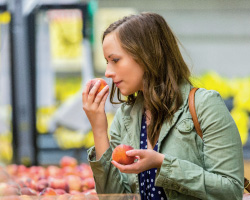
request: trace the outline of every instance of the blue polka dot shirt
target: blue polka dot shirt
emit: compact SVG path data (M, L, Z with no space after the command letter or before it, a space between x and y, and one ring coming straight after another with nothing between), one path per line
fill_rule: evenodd
M155 179L155 177L157 170L156 168L152 168L139 174L139 178L140 190L141 200L166 200L167 198L164 191L162 187L157 187L154 185ZM143 114L142 121L140 139L140 149L147 149L147 139L146 118ZM158 141L154 148L155 151L157 151L158 147Z

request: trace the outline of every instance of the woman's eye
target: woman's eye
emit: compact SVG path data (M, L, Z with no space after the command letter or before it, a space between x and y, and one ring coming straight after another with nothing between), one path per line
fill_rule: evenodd
M113 62L116 63L120 60L118 59L112 59Z

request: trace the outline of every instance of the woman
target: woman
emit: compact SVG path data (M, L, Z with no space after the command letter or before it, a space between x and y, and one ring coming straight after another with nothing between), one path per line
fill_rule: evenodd
M95 146L88 150L88 158L94 174L97 193L140 193L142 199L242 199L243 189L243 161L241 140L236 126L228 110L220 96L217 92L200 89L196 92L195 103L197 114L203 134L203 141L195 131L188 105L188 96L192 86L189 80L190 72L179 50L177 40L163 17L154 13L141 13L141 14L129 16L111 24L103 34L103 50L107 65L105 76L113 80L110 98L112 103L116 92L121 106L117 111L110 129L110 140L107 131L108 126L104 108L109 89L107 85L97 96L96 91L100 85L98 81L89 92L90 82L87 83L82 95L83 108L92 126L94 137ZM122 165L112 160L112 151L118 144L126 144L132 146L135 150L127 151L127 156L137 156L138 161L130 165Z

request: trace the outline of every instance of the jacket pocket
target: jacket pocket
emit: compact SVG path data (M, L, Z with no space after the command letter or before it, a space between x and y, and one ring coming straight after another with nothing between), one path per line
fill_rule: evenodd
M190 118L186 119L185 119L178 123L177 125L177 129L178 129L180 133L187 134L191 132L194 128L194 124L192 120L193 119L188 119Z

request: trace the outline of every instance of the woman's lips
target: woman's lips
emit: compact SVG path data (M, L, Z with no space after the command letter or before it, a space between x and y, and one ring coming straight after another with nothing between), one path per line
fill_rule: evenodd
M117 81L119 82L115 82L113 83L117 86L115 87L118 87L122 81Z

